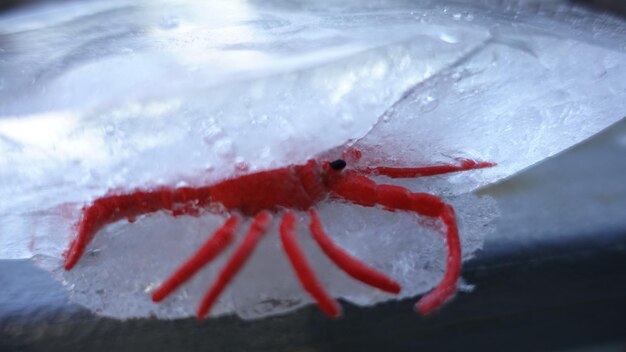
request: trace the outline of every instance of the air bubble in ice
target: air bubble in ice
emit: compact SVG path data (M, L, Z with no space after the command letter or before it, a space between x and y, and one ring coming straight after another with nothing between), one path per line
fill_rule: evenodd
M419 111L422 113L428 112L432 111L437 108L438 104L438 100L434 97L430 95L425 95L427 96L420 97L419 100Z
M115 131L115 126L114 126L110 124L105 127L105 131L107 135L113 135L113 134Z
M178 16L172 15L165 15L167 16L162 16L159 22L160 29L161 28L165 30L173 29L179 26L180 22L180 20Z

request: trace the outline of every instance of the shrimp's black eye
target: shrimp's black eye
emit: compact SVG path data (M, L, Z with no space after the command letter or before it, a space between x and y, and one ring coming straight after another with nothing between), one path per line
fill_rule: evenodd
M329 165L333 170L341 170L345 168L347 164L346 163L345 161L341 159L337 159L337 160L330 162Z

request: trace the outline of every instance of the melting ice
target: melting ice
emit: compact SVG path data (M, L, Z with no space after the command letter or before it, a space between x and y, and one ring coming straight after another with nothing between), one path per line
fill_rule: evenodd
M626 50L580 34L583 29L564 19L532 23L523 17L491 17L479 8L407 5L401 2L371 5L343 3L311 6L272 4L239 1L168 3L154 2L94 1L87 3L69 2L28 8L0 16L0 259L33 258L66 285L73 300L101 314L122 318L140 316L180 317L191 315L227 256L222 256L170 299L158 306L149 300L150 292L225 220L217 215L173 218L159 212L133 223L119 222L100 231L77 267L68 273L61 269L62 255L72 237L82 206L111 189L209 183L224 179L238 170L254 171L298 163L317 156L330 155L350 143L365 152L361 163L381 165L424 165L467 157L498 162L493 169L440 177L395 182L411 189L442 195L457 208L465 258L472 256L492 229L497 208L493 201L467 192L512 174L591 136L626 115ZM325 201L317 207L330 235L351 253L401 281L403 298L429 291L441 278L446 253L442 236L412 215ZM299 286L282 251L274 227L219 302L213 314L236 313L247 319L290 311L311 301ZM330 263L310 239L302 216L298 236L322 281L333 295L364 305L395 298L354 282Z

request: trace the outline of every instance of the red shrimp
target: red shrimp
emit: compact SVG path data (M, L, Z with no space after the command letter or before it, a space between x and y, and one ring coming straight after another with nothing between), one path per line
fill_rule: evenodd
M71 270L77 263L95 234L105 225L126 218L130 221L141 215L164 210L174 215L199 215L199 209L219 205L230 214L229 219L207 240L205 244L173 273L152 294L152 301L161 302L228 247L233 241L239 217L236 213L254 218L251 227L222 269L202 300L197 312L198 319L205 317L222 292L246 262L271 224L273 214L282 214L279 231L282 244L299 281L325 314L331 317L339 317L341 310L337 301L326 292L306 258L294 235L296 219L293 210L308 211L311 220L309 228L314 239L336 266L355 279L386 292L397 294L402 289L395 280L365 264L336 245L326 233L314 207L318 202L328 199L342 200L365 207L381 206L388 211L400 210L438 219L444 224L448 252L444 276L438 285L418 301L415 307L419 313L426 315L439 308L455 294L461 268L461 246L453 207L438 197L427 193L414 193L402 187L384 184L378 185L365 175L382 175L394 178L409 178L491 167L494 163L463 160L457 165L443 165L413 168L369 167L360 169L346 169L346 161L340 159L330 162L309 161L305 164L252 173L202 187L162 188L151 190L134 190L124 194L111 194L103 196L83 208L77 234L65 255L65 270Z

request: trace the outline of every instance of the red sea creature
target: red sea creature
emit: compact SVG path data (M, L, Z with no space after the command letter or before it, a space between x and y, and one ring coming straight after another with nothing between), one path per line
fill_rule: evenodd
M413 168L371 167L360 169L345 169L346 162L340 159L332 162L309 161L305 164L252 173L202 187L160 188L149 190L138 189L122 194L111 194L103 196L83 208L77 235L65 255L65 269L70 270L76 265L94 235L105 225L126 218L132 221L138 216L163 210L169 211L173 216L186 215L198 216L200 209L218 205L230 213L230 218L206 242L200 249L171 275L152 295L153 301L160 302L189 279L232 243L239 218L234 212L255 218L241 243L229 259L204 297L197 311L198 319L206 316L221 293L242 267L270 226L273 214L283 214L279 232L284 249L302 286L312 297L324 313L331 317L340 316L340 306L325 290L317 278L294 236L295 217L293 210L308 211L311 219L310 231L322 250L338 267L357 280L384 291L396 294L402 289L398 283L384 274L369 267L340 248L328 237L313 206L324 199L337 199L368 207L379 205L390 211L400 210L438 219L445 225L448 251L445 273L439 284L416 304L417 311L424 315L436 310L455 294L461 267L461 247L453 207L438 197L427 193L415 193L395 185L378 185L365 175L382 175L394 178L408 178L490 167L493 163L462 159L459 165L447 165Z

